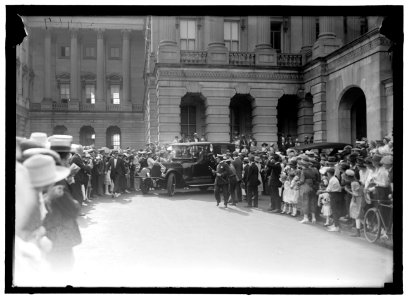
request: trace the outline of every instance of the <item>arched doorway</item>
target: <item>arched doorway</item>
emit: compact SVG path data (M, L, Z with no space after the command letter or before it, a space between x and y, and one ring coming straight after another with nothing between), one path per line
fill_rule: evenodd
M89 126L82 126L80 130L80 143L83 147L84 146L94 145L95 141L95 132L93 127Z
M58 125L54 127L53 132L54 135L63 135L67 134L67 128L64 126L62 125Z
M298 113L297 126L297 137L300 143L305 142L305 138L311 139L314 134L313 111L313 98L311 94L307 93L303 99L299 99L298 104L298 108L297 115Z
M366 99L363 91L358 87L353 87L348 89L341 98L338 111L339 119L338 117L339 140L341 142L351 143L354 144L356 140L361 140L361 138L367 136L367 124Z
M181 134L186 138L192 139L194 133L197 133L200 137L204 137L206 132L205 107L204 99L202 95L198 93L188 93L181 99L180 106L180 122Z
M121 131L119 127L115 126L111 126L107 128L106 135L106 146L110 149L120 149L121 147Z
M278 101L277 111L278 131L278 144L282 144L282 137L287 138L289 135L294 141L297 137L298 133L298 108L299 98L295 95L283 95Z
M253 98L248 94L237 94L231 98L230 105L230 137L232 141L237 134L239 136L244 135L248 137L252 134L252 102Z

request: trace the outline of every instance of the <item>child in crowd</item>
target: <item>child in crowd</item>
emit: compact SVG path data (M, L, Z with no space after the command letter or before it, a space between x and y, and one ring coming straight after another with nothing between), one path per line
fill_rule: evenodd
M330 217L332 213L330 203L330 196L328 193L324 193L319 195L318 202L319 207L322 206L322 208L321 213L326 217L326 221L324 225L325 226L329 226L330 224Z
M351 236L356 237L360 237L361 221L362 217L363 219L362 212L362 208L364 196L363 191L363 189L360 183L356 180L351 182L351 190L346 187L345 188L346 192L350 194L352 197L350 203L349 212L350 218L355 219L356 225L356 233L351 235Z

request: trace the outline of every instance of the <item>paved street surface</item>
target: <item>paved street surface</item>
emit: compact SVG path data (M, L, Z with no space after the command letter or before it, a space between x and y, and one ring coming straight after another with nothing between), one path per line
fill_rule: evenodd
M86 215L79 219L83 242L75 248L76 264L70 284L74 286L187 287L305 287L313 286L324 287L378 287L392 280L392 249L370 244L362 238L351 238L346 232L330 233L321 225L300 224L294 217L266 212L269 201L264 196L258 209L245 208L241 202L235 207L217 207L211 191L203 192L196 190L180 190L173 198L167 197L164 192L144 196L139 193L123 195L116 199L106 197L97 199L85 209Z

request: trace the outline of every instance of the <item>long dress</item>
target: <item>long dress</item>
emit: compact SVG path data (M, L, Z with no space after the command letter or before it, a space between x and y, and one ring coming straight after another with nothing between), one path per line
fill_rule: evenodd
M352 192L357 194L357 196L353 195L351 201L350 200L349 214L351 218L355 219L359 218L360 219L362 218L363 208L362 210L363 206L364 200L363 202L364 197L363 193L363 189L360 184L356 181L351 182L351 190Z
M299 183L300 183L299 191L300 195L299 196L299 200L301 204L301 210L304 215L311 213L315 213L316 211L317 196L314 187L318 179L315 172L310 168L304 168L301 172Z

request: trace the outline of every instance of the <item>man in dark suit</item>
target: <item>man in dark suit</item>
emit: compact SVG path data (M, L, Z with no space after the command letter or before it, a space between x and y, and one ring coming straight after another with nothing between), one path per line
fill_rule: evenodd
M243 175L242 177L243 187L245 191L245 199L247 202L248 196L247 182L249 166L249 161L248 157L244 157L243 160Z
M258 168L255 163L255 157L250 155L249 160L250 161L249 165L245 180L247 184L247 199L248 203L247 207L252 207L252 196L253 198L254 203L253 207L258 207L258 186L260 183L258 179L258 175L259 171Z
M114 183L114 187L113 191L112 198L115 198L121 195L120 191L121 192L123 188L122 183L125 176L126 172L124 161L120 158L118 157L118 153L119 152L115 151L112 153L112 157L108 163L107 169L111 171L110 174L111 179Z
M221 200L221 191L222 191L224 202L225 207L227 208L227 205L229 197L229 176L231 175L231 171L229 166L228 165L225 161L221 161L220 157L217 156L217 160L218 164L216 169L217 170L212 172L216 175L214 186L214 194L217 202L217 206L218 206ZM224 160L227 157L223 157Z
M270 210L273 212L280 212L281 203L279 193L279 189L282 185L282 184L280 180L281 169L281 165L279 161L280 159L279 155L273 153L268 162L268 173L270 174L268 183L270 190L271 201L271 205Z
M84 152L83 151L83 147L80 145L76 145L74 146L73 147L74 154L71 158L70 161L70 165L74 164L75 163L80 169L76 174L74 177L74 182L71 186L72 195L81 205L82 206L84 199L81 188L81 185L83 185L87 182L87 178L91 171L91 167L89 165L85 164L82 158Z
M238 182L237 182L235 190L237 198L236 196L236 198L238 202L242 202L242 194L241 185L242 179L243 163L239 155L238 156L238 152L234 151L233 153L233 157L234 159L232 163L233 167L235 168Z

